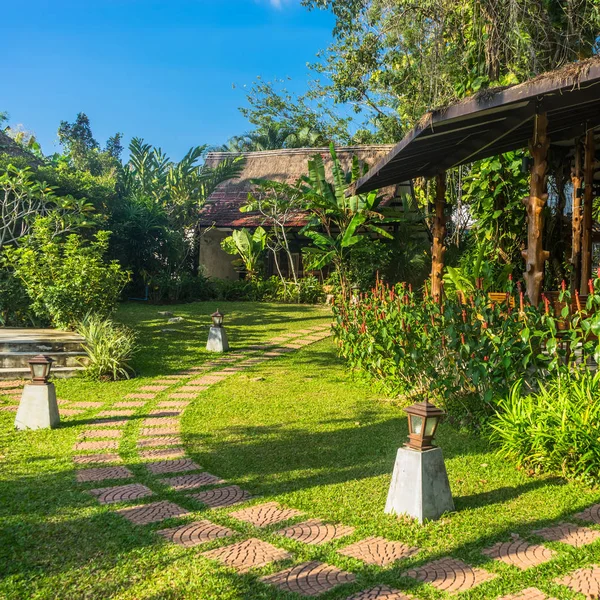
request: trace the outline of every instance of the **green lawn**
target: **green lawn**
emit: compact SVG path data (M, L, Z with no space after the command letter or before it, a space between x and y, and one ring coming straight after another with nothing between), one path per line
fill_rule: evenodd
M181 424L187 453L205 469L257 495L247 506L273 500L305 512L307 518L317 518L356 527L352 536L320 546L308 546L274 535L280 525L258 530L227 515L240 507L210 511L183 493L170 491L146 471L137 454L138 418L128 423L119 451L139 481L157 492L149 501L169 499L193 512L190 516L152 525L134 526L115 513L114 506L101 506L82 490L118 484L77 484L74 478L73 445L94 411L65 420L58 430L13 433L14 414L0 411L0 598L247 599L297 598L260 583L257 577L306 560L322 560L356 574L356 582L322 595L325 599L343 598L378 583L387 583L424 600L448 597L431 587L401 576L406 569L449 554L499 575L459 597L492 599L534 585L560 600L578 597L552 580L579 567L600 562L600 542L577 549L558 543L544 543L557 551L552 561L524 572L482 556L482 549L517 534L539 542L532 530L560 521L600 500L600 491L554 477L529 478L495 456L485 442L442 424L437 438L445 454L457 512L423 526L382 514L396 451L406 438L406 420L401 410L364 383L354 381L336 355L332 341L326 340L234 375L200 394L187 408ZM186 318L183 323L168 326L156 307L125 305L117 317L139 330L143 350L135 361L141 378L127 382L97 385L81 379L57 382L58 397L74 401L100 399L108 406L152 379L213 359L204 351L207 317L217 305L200 303L164 308ZM328 312L322 308L240 303L220 303L234 348L262 342L284 333L327 322ZM291 552L294 559L241 576L201 557L199 553L245 537L259 537ZM416 556L389 568L374 567L336 553L336 549L369 536L384 536L422 549ZM237 537L187 549L164 542L154 530L205 517L240 532ZM166 397L164 392L139 410L140 414ZM178 332L160 333L162 328L175 328Z

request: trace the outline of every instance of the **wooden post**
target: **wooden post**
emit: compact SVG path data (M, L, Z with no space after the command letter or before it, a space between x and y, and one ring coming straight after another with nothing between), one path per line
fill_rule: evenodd
M571 172L571 179L573 188L572 203L572 249L570 262L572 266L571 293L573 293L580 288L581 282L581 255L582 233L581 186L582 180L581 145L580 140L577 140L575 146L574 166Z
M445 206L446 184L446 172L436 175L436 185L435 214L433 222L432 266L431 275L431 289L432 297L436 300L441 300L442 281L444 265L444 256L446 249L444 245L446 230L446 220L444 212Z
M584 168L584 194L583 219L581 275L580 286L580 294L584 295L588 293L588 281L591 277L592 269L592 224L593 190L594 162L595 162L594 133L590 128L586 133L585 145Z
M547 115L543 113L535 116L534 134L529 146L530 152L533 158L530 182L530 195L523 199L527 212L528 233L527 238L527 249L521 253L526 263L524 278L526 285L526 290L530 301L535 307L539 304L544 273L544 263L549 257L549 252L544 250L542 237L543 227L542 211L547 202L548 196L546 192L547 162L547 154L550 142L547 136Z

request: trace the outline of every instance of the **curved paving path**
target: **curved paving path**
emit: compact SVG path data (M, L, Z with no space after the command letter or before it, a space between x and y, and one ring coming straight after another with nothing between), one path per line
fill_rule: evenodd
M150 478L170 490L184 495L185 503L190 499L211 510L241 505L252 498L250 493L236 485L230 485L218 475L205 472L185 452L180 435L180 418L190 401L206 390L236 373L327 338L329 326L321 325L278 337L266 344L249 348L253 352L231 352L201 366L156 379L108 408L100 402L67 402L59 399L61 417L72 417L94 408L98 410L92 426L81 434L73 448L77 482L92 489L81 489L103 504L116 505L115 512L136 526L144 526L188 516L190 512L172 501L159 498L161 493L135 480L135 474L124 465L119 449L124 430L131 418L143 418L137 432L136 446L139 457ZM223 545L202 554L208 559L217 561L242 573L294 557L290 552L258 538L248 536L233 543L228 538L245 536L239 531L203 519L157 530L157 537L185 548L210 543ZM354 528L339 524L326 523L293 508L268 502L232 510L227 516L246 527L262 528L281 525L275 534L307 545L318 545L352 536ZM356 575L319 561L309 561L260 578L264 584L306 596L316 596L338 586L354 582ZM452 594L464 591L501 576L452 557L442 557L402 572L403 576ZM336 551L370 566L390 567L417 554L420 549L380 537L368 537L342 546ZM551 561L560 553L515 535L511 540L497 543L481 552L486 558L523 570ZM600 539L600 531L571 522L564 522L531 533L544 540L579 548ZM592 565L557 578L554 582L592 599L600 595L600 566ZM386 585L376 585L348 596L346 600L406 600L417 597ZM6 405L0 401L0 410L16 410L22 382L0 382L0 394L14 403ZM555 600L537 588L531 587L502 597L497 600ZM574 519L594 525L600 524L600 504L574 515ZM159 394L158 402L150 409Z

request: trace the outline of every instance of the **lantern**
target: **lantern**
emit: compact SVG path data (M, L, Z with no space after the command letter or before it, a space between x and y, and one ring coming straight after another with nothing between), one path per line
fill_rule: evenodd
M31 373L31 383L38 385L47 385L50 373L53 359L41 354L36 356L29 361L29 365Z
M224 315L220 313L218 309L217 310L217 311L211 315L211 316L213 323L213 327L216 327L221 328L223 323L223 319Z
M432 404L427 399L423 402L414 404L404 409L408 415L409 433L409 438L407 443L407 447L419 451L428 450L433 448L433 441L440 418L446 413Z

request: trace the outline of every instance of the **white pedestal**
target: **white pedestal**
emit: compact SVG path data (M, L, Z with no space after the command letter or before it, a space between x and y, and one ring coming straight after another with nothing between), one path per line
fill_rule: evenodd
M425 520L437 520L444 512L451 512L455 510L443 457L441 449L437 448L421 452L403 446L398 451L384 513L405 514L416 519L421 523Z
M206 350L213 352L226 352L229 350L229 346L226 333L224 327L211 327L209 333L207 345Z
M56 427L60 423L60 419L54 385L51 383L43 385L25 384L15 420L15 428L20 430L29 429L52 428Z

